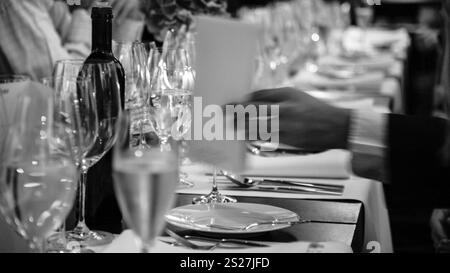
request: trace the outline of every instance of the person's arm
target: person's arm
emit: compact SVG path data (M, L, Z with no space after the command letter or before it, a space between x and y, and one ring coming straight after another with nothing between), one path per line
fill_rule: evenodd
M1 0L0 5L0 44L0 49L5 57L13 73L18 74L27 74L35 80L50 76L52 72L54 62L61 59L66 59L73 58L79 54L71 55L68 49L64 47L64 44L52 18L49 12L55 2L48 0L40 1L24 0L20 1L12 0Z
M378 170L385 170L387 199L392 206L424 207L429 208L444 206L450 207L450 167L445 164L450 161L442 156L450 152L450 138L449 121L441 118L408 116L391 114L387 115L364 111L353 111L337 108L330 105L294 88L280 88L260 91L253 93L246 104L272 104L279 105L279 138L281 143L309 150L348 149L353 151L354 155L353 166L356 174L364 177L375 178L358 171L355 165L361 162L372 164L374 159L382 160L377 165ZM372 154L372 158L360 160L355 156Z
M348 148L352 153L352 168L354 173L359 176L368 178L387 183L387 171L385 161L386 146L387 122L389 116L370 110L354 110L351 114L351 123L349 127L348 138Z
M61 39L62 46L66 49L71 57L81 59L85 58L90 54L91 46L91 33L92 29L90 16L87 10L82 6L74 9L71 13L66 3L61 1L54 1L49 8L49 14L52 19L55 28Z
M423 208L444 207L450 205L450 170L448 165L449 139L449 124L448 120L440 118L398 115L394 114L386 115L366 111L362 112L357 111L352 113L352 119L349 134L349 147L354 155L353 168L356 174L366 176L365 174L356 172L362 154L366 156L363 160L373 159L374 161L379 160L380 168L383 172L387 201L391 207L419 207Z

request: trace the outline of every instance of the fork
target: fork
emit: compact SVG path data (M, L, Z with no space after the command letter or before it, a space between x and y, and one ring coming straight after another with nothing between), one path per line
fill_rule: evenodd
M191 236L187 235L183 238L188 239L202 241L213 243L227 244L231 244L244 246L251 247L268 247L268 245L256 242L238 239L225 239L227 238L221 239L217 239L213 238L196 236Z
M196 250L205 250L207 251L212 250L218 247L221 243L219 242L215 244L206 246L202 245L198 245L180 236L174 232L168 229L166 229L166 233L180 244L191 249Z

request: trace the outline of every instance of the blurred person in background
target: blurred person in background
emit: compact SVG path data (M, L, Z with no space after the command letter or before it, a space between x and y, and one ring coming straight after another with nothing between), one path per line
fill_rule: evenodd
M82 0L81 5L69 7L66 1L52 0L0 0L0 53L0 74L25 74L36 80L50 76L55 62L62 59L85 59L91 51L91 28L90 7L97 1L91 0ZM111 0L115 16L113 34L116 40L138 40L142 34L144 17L139 10L139 0Z

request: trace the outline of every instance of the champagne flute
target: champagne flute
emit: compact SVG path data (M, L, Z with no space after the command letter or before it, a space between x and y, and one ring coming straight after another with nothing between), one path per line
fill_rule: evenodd
M113 235L107 232L90 230L86 224L85 219L85 193L87 176L88 170L108 153L115 143L116 137L116 122L121 111L120 88L119 79L116 70L115 62L107 62L106 63L84 64L80 72L77 82L76 95L71 95L75 100L75 109L81 133L80 137L79 154L83 154L80 164L81 173L80 186L78 205L78 223L74 230L68 232L67 237L71 240L77 241L83 246L93 246L105 244L112 241ZM92 135L96 136L91 144ZM85 138L86 134L89 138Z
M140 147L133 147L129 143L131 119L129 111L124 111L119 123L119 130L120 134L117 145L114 150L114 161L113 165L114 173L114 188L122 214L126 223L140 239L142 252L145 253L149 252L156 236L160 234L164 226L164 216L174 203L175 197L175 192L178 182L178 160L175 150L169 150L151 149Z
M37 252L44 252L44 242L65 220L73 205L77 187L76 179L78 175L74 161L67 128L57 117L58 114L54 112L52 98L43 96L40 92L32 92L23 95L20 99L14 120L14 124L10 128L6 142L0 173L0 210L9 224L21 235L28 240L31 249Z

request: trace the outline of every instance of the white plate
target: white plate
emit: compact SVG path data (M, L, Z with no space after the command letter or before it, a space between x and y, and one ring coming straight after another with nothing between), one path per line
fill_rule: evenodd
M241 229L251 224L256 223L275 221L295 221L300 218L296 213L282 208L260 204L246 203L234 203L230 204L215 204L189 205L173 209L165 216L168 223L180 228L210 233L231 234L250 234L267 232L286 228L290 226L289 224L279 224L273 225L269 224L259 225L247 230ZM226 227L231 229L225 229L213 227L208 227L212 224Z

